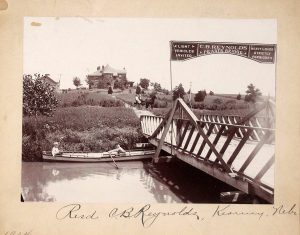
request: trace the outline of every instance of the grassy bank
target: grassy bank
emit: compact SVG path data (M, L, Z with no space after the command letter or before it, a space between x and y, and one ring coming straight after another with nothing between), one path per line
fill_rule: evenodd
M124 107L124 102L116 98L116 96L114 95L107 94L107 91L100 91L102 90L94 91L84 91L76 90L74 91L70 91L66 93L58 93L57 96L59 102L58 103L59 107L76 107L84 105L96 106L107 107Z
M131 109L120 107L79 106L81 107L74 107L58 108L52 117L23 117L23 128L22 159L26 161L37 161L41 160L41 153L45 150L51 150L54 141L58 141L61 143L60 148L70 151L106 151L113 148L118 143L125 149L133 148L134 144L143 141L143 137L141 133L139 120Z
M240 106L235 106L236 108L215 109L205 109L207 108L200 109L194 108L192 109L196 116L199 117L204 114L213 115L231 115L244 116L251 112L253 110L260 105L262 104L260 103L256 104L246 104L248 105L243 108L240 108ZM168 112L171 107L167 107L169 108L154 108L154 109L150 111L157 116L164 116ZM264 111L263 111L257 116L261 116L265 115ZM176 116L177 112L175 115Z

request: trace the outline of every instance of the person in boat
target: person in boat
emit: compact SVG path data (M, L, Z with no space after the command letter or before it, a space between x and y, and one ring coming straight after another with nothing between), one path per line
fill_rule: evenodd
M118 144L117 144L115 149L113 149L109 151L108 152L108 153L113 154L119 155L121 153L125 153L126 151Z
M58 142L54 142L54 145L52 149L52 155L53 157L61 152L59 150L58 146L59 148L59 143Z

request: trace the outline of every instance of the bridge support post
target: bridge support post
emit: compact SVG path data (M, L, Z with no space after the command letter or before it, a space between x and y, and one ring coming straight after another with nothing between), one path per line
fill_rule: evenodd
M162 147L164 143L164 141L168 132L173 119L173 117L177 107L177 99L170 114L164 118L167 118L167 121L164 127L164 130L160 140L153 158L153 161L154 163L158 163L159 159L159 155ZM172 139L172 136L171 137Z

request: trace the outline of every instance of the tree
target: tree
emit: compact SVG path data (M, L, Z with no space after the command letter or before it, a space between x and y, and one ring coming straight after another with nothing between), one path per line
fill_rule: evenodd
M87 77L85 81L89 87L89 89L91 89L93 84L93 82Z
M32 116L38 116L39 114L49 116L51 115L58 103L57 99L54 92L54 88L52 87L43 80L43 76L39 74L34 74L35 78L30 75L24 75L23 78L23 115Z
M204 90L200 91L197 91L199 92L195 95L194 99L196 102L200 102L204 101L204 100L206 96L206 91Z
M151 85L153 85L153 89L157 92L161 92L162 90L162 88L160 84L156 82L155 82Z
M166 95L169 95L170 92L168 92L170 91L164 88L160 91Z
M76 87L77 90L79 85L80 86L81 85L81 81L79 77L74 77L73 79L73 83Z
M145 89L148 89L150 82L150 80L145 78L141 78L140 81L140 86Z
M255 88L256 87L252 84L251 84L247 86L248 89L246 91L245 101L247 102L251 102L255 103L258 97L262 95L262 94L259 89Z
M241 94L238 94L237 96L237 100L241 100Z
M177 86L176 86L174 90L173 91L173 100L176 100L178 98L184 98L182 97L186 94L184 89L181 83Z
M211 91L210 90L209 95L214 95L214 93L215 92Z

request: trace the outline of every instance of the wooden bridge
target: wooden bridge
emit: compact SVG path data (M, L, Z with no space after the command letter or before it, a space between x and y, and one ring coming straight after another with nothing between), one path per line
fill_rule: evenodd
M143 134L148 138L149 142L157 147L153 161L158 163L160 156L160 151L163 150L175 157L224 182L234 187L244 193L257 196L273 204L274 196L274 170L275 148L274 144L275 140L275 114L274 116L275 104L270 99L253 111L243 117L238 116L212 115L201 115L199 120L182 99L178 98L175 102L169 112L163 117L144 115L140 117ZM264 116L257 116L263 112Z

